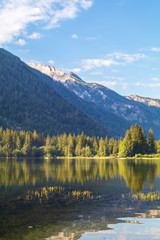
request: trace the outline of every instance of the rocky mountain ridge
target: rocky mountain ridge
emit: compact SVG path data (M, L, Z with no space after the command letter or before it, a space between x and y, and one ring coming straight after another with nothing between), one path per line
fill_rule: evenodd
M127 99L132 100L146 104L148 106L154 106L160 108L160 99L154 99L146 97L142 97L137 95L129 95L131 96L126 96Z
M59 78L56 77L56 71L52 66L53 74L49 71L47 65L43 66L43 65L39 66L39 67L35 65L34 68L42 72L52 78L53 82L58 81L62 83L65 87L82 99L87 102L94 104L98 108L106 112L111 113L118 117L125 120L131 124L137 123L142 125L146 132L146 134L151 127L156 133L158 128L160 133L160 110L157 106L156 108L152 105L150 106L141 101L136 101L132 98L128 98L120 95L114 91L102 85L95 83L88 83L84 81L75 74L73 79L72 73L65 75L65 73Z
M66 73L53 66L48 65L44 65L40 64L37 65L33 63L27 63L29 66L38 70L52 78L57 81L64 82L64 84L67 80L83 82L82 79L81 79L75 74L71 72L70 73Z
M57 81L65 86L68 90L76 95L80 98L87 103L92 104L96 110L95 114L97 114L97 109L99 109L98 115L99 113L102 119L96 118L93 113L91 117L101 124L105 122L110 116L110 114L114 114L111 116L116 119L116 116L120 118L122 122L127 121L121 125L123 129L123 133L128 127L128 123L130 125L136 123L140 124L144 127L146 135L150 128L152 128L156 136L160 136L160 135L157 131L158 128L160 132L160 110L157 103L155 108L155 102L147 101L141 98L129 97L125 97L120 95L114 91L104 86L97 83L89 83L84 81L79 77L75 74L71 73L68 74L60 72L60 75L56 68L46 65L32 65L34 68L53 79L53 83ZM83 111L87 114L87 108ZM106 119L106 113L109 114ZM127 125L125 130L125 126L122 125ZM115 123L119 121L117 119ZM108 125L108 130L110 127ZM83 110L83 107L80 109Z

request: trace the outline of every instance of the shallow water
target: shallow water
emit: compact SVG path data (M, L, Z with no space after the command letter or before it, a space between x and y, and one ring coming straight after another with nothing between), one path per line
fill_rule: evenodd
M20 160L10 159L0 159L0 240L11 239L13 240L26 239L36 240L41 239L47 239L51 240L56 239L65 240L80 239L85 240L90 239L94 240L109 239L160 239L160 170L160 160L112 160L98 159L52 160L48 161L34 158Z

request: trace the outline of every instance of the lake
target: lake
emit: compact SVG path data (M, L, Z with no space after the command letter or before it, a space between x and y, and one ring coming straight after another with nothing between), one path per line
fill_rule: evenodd
M0 159L0 240L12 239L13 240L38 240L42 239L51 240L69 240L78 239L85 240L120 239L118 240L133 239L160 239L160 160L148 160L106 159L53 159L49 160L35 159L30 158L18 160L14 159Z

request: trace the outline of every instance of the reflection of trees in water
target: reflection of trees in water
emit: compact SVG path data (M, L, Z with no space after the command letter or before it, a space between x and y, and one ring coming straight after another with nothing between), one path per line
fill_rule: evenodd
M29 184L36 184L36 182L42 182L46 179L47 180L56 180L64 183L69 182L75 182L75 181L83 183L90 180L95 181L105 179L106 181L109 179L113 179L117 177L123 178L125 181L127 186L130 187L131 191L135 191L137 192L142 191L145 183L148 179L151 189L153 187L155 176L160 176L160 161L152 160L142 161L144 160L120 160L92 159L72 159L45 161L40 160L40 162L30 161L25 160L19 161L11 159L12 160L5 160L0 162L0 182L1 186L9 186Z
M124 171L122 174L122 176L125 180L127 186L130 187L131 191L140 192L143 190L145 182L148 180L151 190L154 184L154 180L156 175L160 175L159 174L156 170L157 165L156 162L148 162L140 160L141 161L135 161L130 163L127 161L124 167Z

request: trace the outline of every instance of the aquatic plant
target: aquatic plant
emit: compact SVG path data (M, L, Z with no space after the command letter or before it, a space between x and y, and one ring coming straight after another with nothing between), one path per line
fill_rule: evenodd
M148 201L153 201L160 200L160 192L156 191L157 192L151 192L144 194L146 193L137 193L139 194L134 193L130 196L135 200Z
M130 196L133 200L138 201L136 200L145 201L156 201L160 200L160 191L153 191L155 192L141 193L143 192L135 193L129 193L129 198ZM125 198L126 197L123 193L122 196L122 198Z
M85 190L85 191L76 190L72 191L73 190L68 190L60 186L47 186L34 191L35 190L28 191L26 195L24 196L18 196L17 199L18 200L33 201L37 201L41 203L50 200L58 201L60 199L66 201L80 201L87 200L100 199L101 197L100 195L96 196L93 196L93 193L89 191Z

